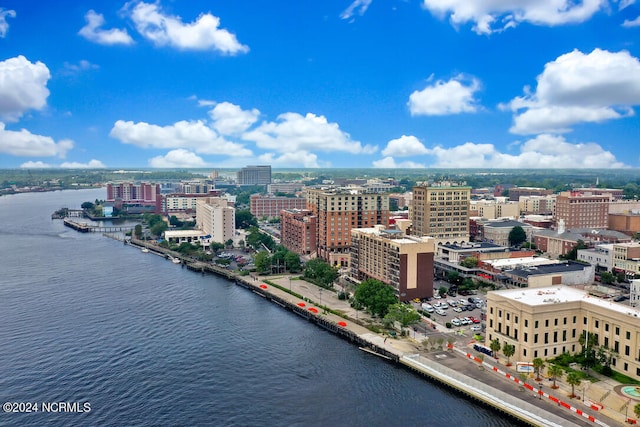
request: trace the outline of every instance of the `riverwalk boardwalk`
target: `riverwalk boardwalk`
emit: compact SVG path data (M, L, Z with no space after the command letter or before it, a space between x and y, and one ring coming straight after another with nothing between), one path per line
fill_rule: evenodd
M573 390L568 384L558 380L558 389L552 389L552 383L535 382L531 379L523 381L513 367L508 366L503 359L488 358L484 360L473 350L474 338L458 334L442 325L425 320L429 325L425 333L413 337L392 337L372 331L367 326L376 322L366 313L351 307L348 301L339 299L336 292L318 287L295 276L283 275L267 276L243 275L209 264L182 258L182 266L201 273L211 272L222 276L326 329L351 342L376 357L401 365L420 375L442 384L509 415L523 424L539 426L622 426L627 420L634 421L631 417L635 402L620 397L614 390L617 383L607 378L576 390L578 397L570 398ZM158 248L155 254L176 257L175 253ZM441 343L428 349L423 342Z

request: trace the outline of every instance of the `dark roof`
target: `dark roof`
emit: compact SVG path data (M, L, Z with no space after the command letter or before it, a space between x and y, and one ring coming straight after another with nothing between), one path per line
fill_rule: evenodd
M581 271L591 266L570 261L566 263L552 264L542 265L522 268L520 267L510 271L505 271L512 275L522 277L526 277L538 275L544 275L557 273Z
M527 227L531 228L532 226L528 224L513 220L502 220L498 221L491 221L484 223L484 227L497 227L512 228L516 226L519 226L524 228Z

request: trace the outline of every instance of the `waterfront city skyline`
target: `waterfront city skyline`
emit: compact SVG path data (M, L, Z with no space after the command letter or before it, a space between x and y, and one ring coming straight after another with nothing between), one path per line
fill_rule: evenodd
M234 2L120 2L112 3L68 1L62 5L8 0L0 8L0 168L235 168L250 164L269 164L276 168L356 167L361 168L640 168L640 121L635 110L640 103L640 6L633 0L515 1L508 7L496 0L475 4L461 0L406 0L398 1L350 0L319 3L238 1Z

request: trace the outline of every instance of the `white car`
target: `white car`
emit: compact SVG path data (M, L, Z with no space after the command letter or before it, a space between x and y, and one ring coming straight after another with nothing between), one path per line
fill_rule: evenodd
M456 307L457 306L457 302L454 300L451 299L447 300L448 305L452 307Z
M458 305L466 305L467 303L468 302L464 299L459 299L458 301Z
M442 316L446 316L446 312L445 311L441 309L439 309L435 310L436 313Z
M460 320L456 318L455 318L451 320L451 324L455 326L461 326L462 324Z
M440 307L442 309L448 309L449 307L447 303L445 302L441 302Z
M459 313L463 311L462 310L460 307L454 307L453 310L454 311Z
M476 332L482 331L481 330L481 326L479 325L475 325L471 326L470 330Z

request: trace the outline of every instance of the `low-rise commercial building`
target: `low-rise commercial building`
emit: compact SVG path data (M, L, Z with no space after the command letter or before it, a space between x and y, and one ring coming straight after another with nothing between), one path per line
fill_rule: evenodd
M530 362L535 358L548 359L566 352L575 353L581 350L580 337L587 333L595 335L597 345L613 350L615 354L612 360L612 369L640 381L640 313L638 309L611 301L591 296L586 291L566 286L552 286L533 289L513 289L489 292L487 296L486 329L486 346L494 339L498 339L501 345L507 343L515 346L515 353L512 360Z

